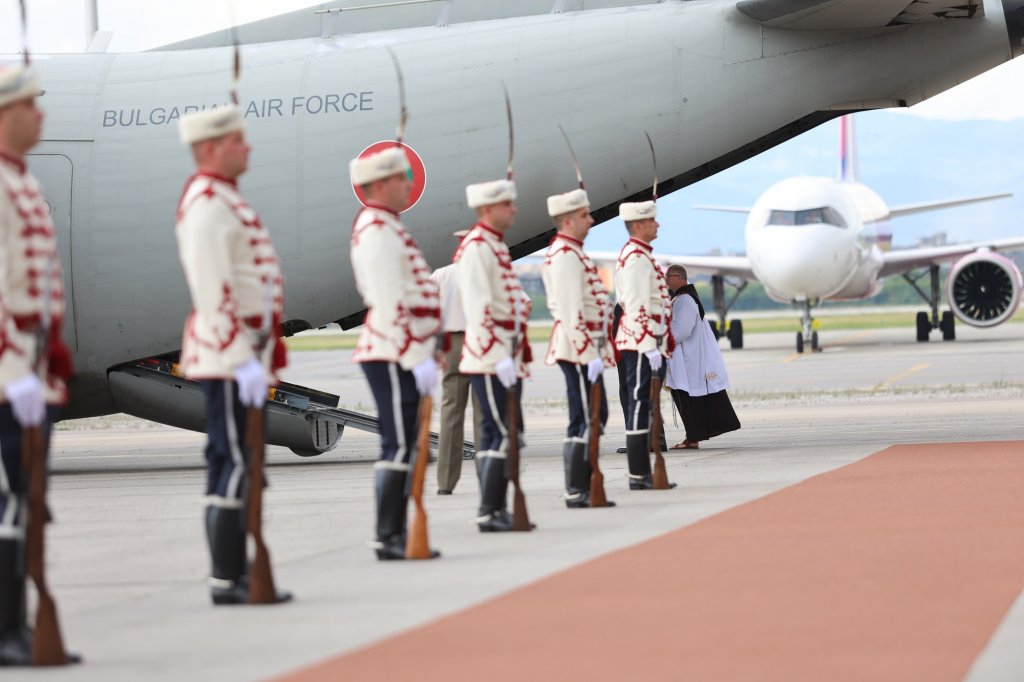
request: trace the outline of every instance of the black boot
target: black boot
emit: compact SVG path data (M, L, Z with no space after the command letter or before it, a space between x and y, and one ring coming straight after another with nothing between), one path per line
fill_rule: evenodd
M566 443L565 463L566 467L566 485L567 493L565 497L566 507L571 508L589 508L589 496L591 469L586 451L587 443L572 441Z
M640 434L627 434L627 457L629 472L629 484L630 490L648 490L653 489L651 465L648 444L648 434L642 433Z
M249 586L246 574L246 541L243 508L227 508L210 505L206 511L206 521L209 545L211 554L211 576L209 580L212 601L216 605L227 605L244 604L249 602Z
M512 530L513 520L506 508L507 502L507 489L508 481L505 469L506 465L505 459L489 456L478 458L480 465L481 493L481 505L478 511L477 521L480 532L504 532Z
M405 559L407 503L406 486L407 472L388 468L378 468L375 472L375 486L377 507L376 540L374 547L378 560L401 560Z
M25 577L20 566L23 546L21 540L4 539L0 543L0 666L32 666L31 649L31 634L28 629L25 599Z

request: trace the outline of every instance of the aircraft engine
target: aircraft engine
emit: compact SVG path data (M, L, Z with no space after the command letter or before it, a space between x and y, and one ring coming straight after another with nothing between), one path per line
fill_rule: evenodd
M1015 314L1020 304L1024 285L1020 271L1014 262L996 253L989 251L978 251L963 258L955 264L947 279L947 299L956 316L965 323L977 327L994 327L1006 321Z

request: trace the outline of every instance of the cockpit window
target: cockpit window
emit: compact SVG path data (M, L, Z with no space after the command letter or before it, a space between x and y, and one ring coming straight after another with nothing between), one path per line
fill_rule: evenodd
M830 207L823 207L798 211L772 210L769 215L767 225L780 226L794 226L818 224L826 224L841 228L847 228L846 224L839 212Z

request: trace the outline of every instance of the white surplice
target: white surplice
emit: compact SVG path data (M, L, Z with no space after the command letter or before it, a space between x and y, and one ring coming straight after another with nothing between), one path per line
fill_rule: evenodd
M671 330L676 344L668 361L667 384L672 389L685 391L691 396L698 397L728 389L730 385L720 349L708 322L700 317L698 306L691 295L681 294L672 301Z

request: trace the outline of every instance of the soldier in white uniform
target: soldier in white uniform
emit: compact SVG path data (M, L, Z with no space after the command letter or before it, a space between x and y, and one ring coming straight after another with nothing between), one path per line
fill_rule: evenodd
M481 532L502 532L512 530L512 516L507 512L508 457L507 389L517 387L516 395L521 398L522 379L528 376L529 350L526 334L528 308L521 285L513 269L510 254L503 237L514 221L516 189L511 180L500 180L467 186L467 204L477 212L478 221L463 240L455 256L456 271L467 325L459 371L468 376L482 409L482 435L477 458L481 489L481 503L476 521ZM518 431L523 431L521 418Z
M663 377L663 359L672 345L669 330L670 301L663 272L652 256L651 242L657 237L658 226L655 201L620 204L620 216L625 222L630 238L619 254L615 274L615 287L623 312L615 342L623 364L627 387L626 434L630 490L652 490L652 473L648 442L651 415L650 384L653 372Z
M205 514L212 569L209 581L212 601L216 605L249 603L249 590L246 542L249 451L244 442L247 408L264 408L269 386L277 384L277 371L287 364L282 342L283 284L279 262L266 227L238 189L237 180L247 169L250 148L245 138L243 116L235 106L184 115L178 126L182 143L190 148L198 171L187 181L177 209L176 233L181 261L194 307L184 325L180 365L186 377L201 382L206 402L207 460L206 507ZM260 331L268 323L271 331L264 348L258 348ZM277 601L290 600L290 594L281 592Z
M441 323L439 288L430 278L431 271L417 245L400 220L398 212L406 207L411 186L408 161L402 148L392 147L349 163L352 183L362 188L367 201L354 220L350 243L350 254L356 285L369 311L353 358L365 372L378 409L382 451L374 469L377 511L375 550L380 561L405 559L407 505L412 457L416 454L418 397L432 393L439 376L434 351Z
M553 219L557 232L547 250L542 271L548 306L554 320L546 361L548 365L558 364L565 378L569 408L569 424L563 450L566 487L565 505L570 508L588 508L591 471L587 449L590 422L588 410L591 384L596 381L601 382L604 368L615 364L611 343L605 343L608 328L607 307L608 294L596 266L583 249L584 240L594 222L589 210L589 200L584 189L577 189L571 192L550 197L547 201L549 214ZM601 420L603 426L607 418L607 400L602 389Z
M25 155L40 140L43 116L34 99L42 93L36 73L23 65L0 70L0 388L0 448L4 465L0 471L0 665L31 665L32 635L28 628L25 595L25 562L26 482L20 459L23 428L41 426L47 446L58 407L66 402L65 380L72 374L70 353L62 341L60 331L65 308L60 265L54 229L41 187L25 165Z

